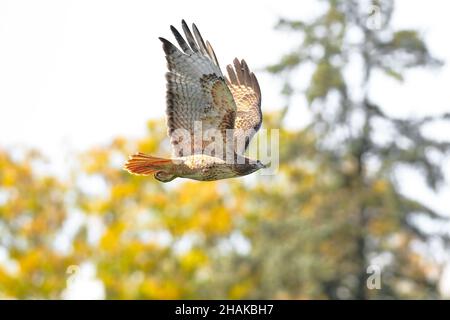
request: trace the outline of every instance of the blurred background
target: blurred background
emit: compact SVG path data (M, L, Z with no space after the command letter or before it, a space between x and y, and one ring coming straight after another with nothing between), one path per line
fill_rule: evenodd
M174 299L178 298L325 299L437 299L450 297L450 206L449 171L450 68L444 63L450 59L448 3L440 1L351 1L229 1L213 4L202 1L155 2L151 1L0 1L0 299ZM165 127L165 60L158 35L173 40L168 25L180 26L181 19L196 23L205 38L210 40L223 67L235 57L245 58L258 77L263 95L264 129L280 129L279 151L280 166L276 176L253 175L248 177L214 182L176 181L163 185L152 178L132 176L120 169L129 154L139 151L162 156L171 154Z

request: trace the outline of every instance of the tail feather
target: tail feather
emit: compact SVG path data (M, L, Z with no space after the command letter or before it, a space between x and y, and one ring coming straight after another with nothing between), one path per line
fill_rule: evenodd
M138 153L131 156L123 168L129 172L129 173L139 175L149 175L157 172L161 170L166 168L166 166L172 163L172 159L167 159L156 157L151 156L143 153Z

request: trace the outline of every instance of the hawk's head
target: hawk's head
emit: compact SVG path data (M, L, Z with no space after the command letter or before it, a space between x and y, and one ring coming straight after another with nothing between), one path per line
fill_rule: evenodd
M244 163L240 164L238 163L234 165L234 169L240 177L241 176L242 176L250 174L264 168L268 168L271 164L264 164L260 161L246 158Z

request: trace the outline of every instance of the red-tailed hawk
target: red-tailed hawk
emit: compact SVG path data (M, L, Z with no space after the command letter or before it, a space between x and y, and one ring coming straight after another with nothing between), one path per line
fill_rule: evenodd
M224 77L215 54L209 42L205 42L194 23L191 31L183 19L182 24L185 38L171 25L171 29L182 51L164 38L159 38L162 42L169 70L166 74L167 86L167 119L168 131L173 151L173 157L169 159L155 157L141 153L131 156L124 168L132 174L143 175L153 174L156 179L162 182L167 182L179 177L203 181L217 180L247 175L265 167L259 160L252 160L243 155L252 137L260 127L262 121L260 88L257 79L244 60L234 59L233 64L227 66L228 77Z

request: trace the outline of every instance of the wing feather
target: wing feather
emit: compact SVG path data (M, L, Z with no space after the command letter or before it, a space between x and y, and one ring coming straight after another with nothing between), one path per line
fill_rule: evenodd
M237 106L237 110L235 122L235 130L234 135L236 147L236 152L239 154L243 154L247 148L253 136L259 129L262 123L261 100L261 92L259 84L256 77L253 72L251 72L245 60L239 61L236 57L233 61L233 65L227 65L227 71L228 75L227 82L232 93Z
M204 41L196 25L194 23L192 26L194 34L196 41L199 46L200 50L203 55L206 55L207 53L207 49Z
M220 143L223 152L227 129L233 129L236 115L236 103L223 75L220 70L217 58L209 42L205 44L196 26L193 26L193 34L183 19L182 24L187 43L175 27L171 26L171 30L183 52L182 52L168 40L161 38L169 70L166 75L167 85L167 116L168 132L175 156L184 156L202 152L207 148L214 150L214 144ZM201 136L199 141L193 137L197 131L199 122L203 132L210 130L216 130L222 134L222 141L210 140Z
M207 42L206 40L206 45L208 54L210 58L214 61L215 65L220 68L220 66L218 60L212 47L208 40Z
M231 65L228 65L227 68L228 77L227 79L230 84L237 83L239 83L238 82L235 71Z
M192 54L193 52L187 43L182 36L175 27L171 25L170 28L178 43L183 50L186 54Z
M182 21L182 27L186 38L191 48L194 52L199 52L199 48L191 32L184 19Z

